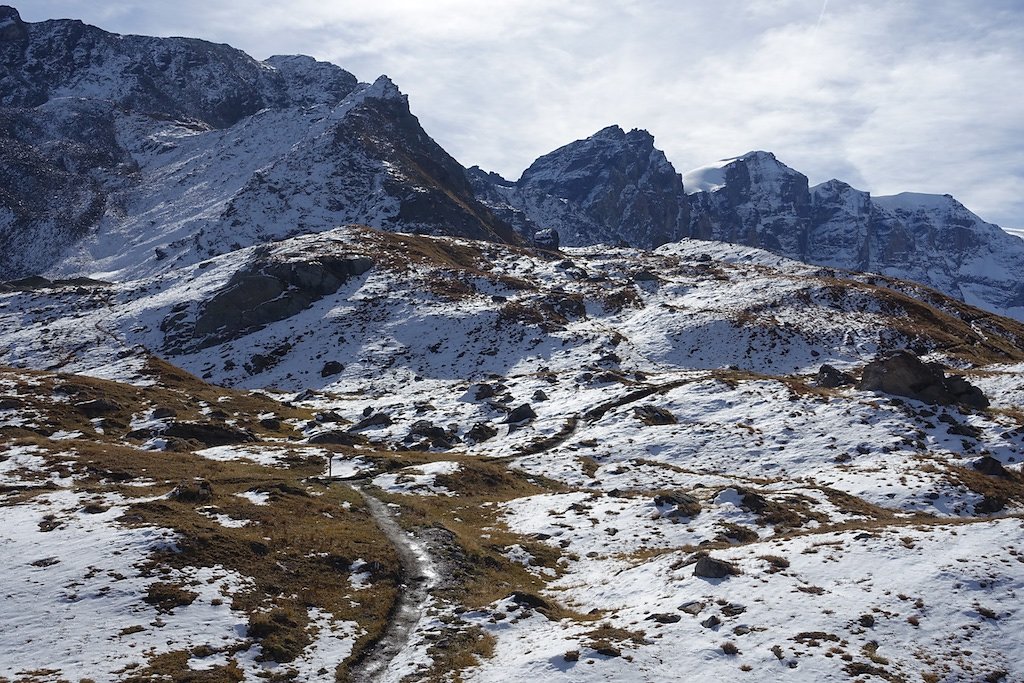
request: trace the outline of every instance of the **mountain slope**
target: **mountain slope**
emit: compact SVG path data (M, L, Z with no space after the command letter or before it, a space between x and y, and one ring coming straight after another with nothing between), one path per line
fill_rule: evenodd
M342 69L301 56L277 56L260 63L234 48L189 39L119 36L74 21L22 22L14 9L3 9L4 30L11 38L3 54L5 76L0 85L0 177L8 181L0 193L0 279L37 274L57 264L54 273L155 272L180 259L191 260L284 235L328 229L347 222L362 222L388 229L447 234L517 242L518 235L474 198L461 166L430 139L410 111L407 100L385 76L367 87Z
M269 670L346 678L356 652L381 625L352 601L386 612L401 585L382 536L368 526L369 506L341 478L389 504L430 569L402 646L382 663L385 680L460 675L467 680L514 680L526 670L549 680L671 680L681 661L721 680L744 668L806 682L864 672L916 680L939 670L955 678L1000 671L1021 677L1018 594L1024 587L1020 511L1024 508L1023 327L912 283L810 266L749 247L686 239L651 251L607 247L567 249L560 255L486 242L347 227L249 247L127 282L27 282L0 294L0 363L61 372L0 371L0 489L7 541L20 552L0 557L7 574L43 583L9 585L10 599L30 617L59 606L68 643L98 632L119 640L79 656L55 646L46 653L50 669L99 680L131 661L152 672L237 669L236 679L257 680ZM856 386L869 361L908 347L985 392L991 408L929 404ZM179 539L182 551L159 554L142 542L122 549L132 561L157 560L164 586L119 565L62 558L47 539L118 538L131 542L139 514L152 532ZM61 586L77 580L96 614L166 596L168 629L155 646L152 622L96 624L62 601ZM6 631L0 677L40 664L38 652L13 629ZM291 532L275 515L325 516L338 547L317 550L322 534ZM212 497L189 502L168 497L188 467L212 481ZM292 565L331 580L291 592ZM154 352L210 380L250 392L206 386L152 357ZM188 582L231 579L230 602ZM197 594L192 605L173 604L174 587ZM133 382L135 387L72 376L71 371ZM120 591L106 590L110 570L125 575ZM216 569L217 547L241 543ZM101 494L109 514L83 512ZM280 631L259 620L278 609ZM60 531L35 533L39 523L63 525ZM850 374L818 374L823 363ZM329 457L333 483L321 479Z
M809 189L806 177L781 163L771 153L755 152L693 171L683 176L690 190L691 217L690 236L765 248L808 263L880 273L921 282L974 305L1019 319L1024 318L1024 242L977 217L950 196L906 193L892 197L873 197L835 179Z

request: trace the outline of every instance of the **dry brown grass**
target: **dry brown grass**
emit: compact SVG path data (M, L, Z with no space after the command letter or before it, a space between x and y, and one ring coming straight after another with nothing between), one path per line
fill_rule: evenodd
M347 487L316 483L324 459L295 444L286 469L261 466L245 460L213 461L187 451L169 452L141 450L121 443L132 415L146 412L154 405L170 406L182 417L203 418L197 402L204 401L265 437L278 437L259 426L258 414L272 412L283 417L305 417L303 412L283 406L262 395L219 389L154 359L147 368L159 381L159 387L136 387L84 377L30 373L39 386L17 390L45 416L43 429L80 430L83 438L55 442L30 430L4 434L6 443L35 447L46 464L45 471L75 476L74 485L99 512L104 495L115 494L129 501L120 524L170 529L175 532L176 547L154 552L144 570L160 579L150 585L144 601L169 614L197 598L187 580L175 579L173 570L219 566L249 578L252 587L230 595L231 607L249 614L249 637L261 643L265 657L284 663L295 658L310 640L308 610L316 607L340 620L357 622L365 631L354 651L380 634L399 588L400 574L397 554L376 527L358 494ZM186 676L181 672L190 652L181 650L154 657L146 665L124 672L124 680L237 681L237 669L230 665ZM75 403L100 397L115 407L104 413L105 434L97 434ZM353 559L363 558L371 569L369 586L355 592L346 581ZM228 528L202 513L206 509L250 524ZM21 504L39 492L27 489L4 497L4 505ZM268 505L257 505L236 494L257 490L269 494ZM194 495L163 496L184 482ZM65 391L72 400L58 403L48 399L54 390ZM209 485L208 493L192 485L199 478ZM61 518L55 516L48 524L61 525Z

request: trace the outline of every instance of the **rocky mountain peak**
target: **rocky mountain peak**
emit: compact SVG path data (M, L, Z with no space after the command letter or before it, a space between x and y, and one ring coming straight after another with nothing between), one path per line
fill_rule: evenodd
M265 60L264 64L271 66L279 72L286 82L290 102L303 106L322 104L329 106L335 106L354 90L358 83L356 77L347 71L331 63L319 61L307 55L276 55Z
M12 24L23 24L19 13L16 8L6 5L0 5L0 28L4 28Z
M525 212L540 227L556 229L563 245L574 246L599 242L632 244L651 247L676 239L679 213L685 210L681 179L662 151L655 148L653 136L645 130L635 129L627 133L620 126L613 125L602 129L590 137L573 142L539 158L524 171L513 192L503 192L510 205Z
M408 99L387 75L382 75L378 77L364 93L364 97L368 98L398 101L408 105Z

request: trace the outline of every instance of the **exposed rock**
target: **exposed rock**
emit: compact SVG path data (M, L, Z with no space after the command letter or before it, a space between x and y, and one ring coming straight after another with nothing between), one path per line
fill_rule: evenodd
M197 441L207 446L219 446L257 441L257 437L251 431L226 425L191 422L172 422L160 433L164 436Z
M121 410L121 406L115 402L101 398L80 402L75 404L76 408L90 418L95 418L108 413L116 412Z
M533 609L549 609L550 605L546 600L534 594L520 591L514 591L511 597L512 601L521 606Z
M977 460L973 464L973 468L977 471L987 475L1003 478L1010 478L1011 474L1002 464L1000 461L990 456L986 455Z
M645 618L648 620L652 620L662 624L678 623L681 619L681 616L677 614L665 613L654 613Z
M453 442L459 439L452 433L450 433L443 428L435 425L427 420L418 420L411 425L409 434L407 440L411 437L421 436L427 438L433 447L445 449L452 447Z
M824 363L819 370L815 379L816 385L823 388L834 388L856 384L856 378L851 374L841 371L830 365Z
M331 376L341 373L344 369L344 365L337 361L327 361L324 365L320 372L321 377L325 378Z
M696 516L701 512L701 503L697 498L690 494L678 491L665 491L657 493L654 497L654 502L657 507L672 506L674 508L663 515L668 518L673 518L684 517L688 518Z
M378 412L365 417L354 425L350 427L348 431L353 432L375 427L383 427L390 426L393 422L388 414Z
M524 423L537 417L537 416L530 405L524 403L508 413L504 422L514 424Z
M363 445L367 443L366 437L345 431L335 430L328 430L312 435L307 439L307 443L312 444L333 444L347 446Z
M732 575L739 574L739 569L730 562L714 558L704 555L697 560L694 567L693 575L705 578L725 578Z
M692 601L682 604L678 609L686 613L694 616L700 613L706 606L704 602L698 601Z
M532 400L539 402L548 401L548 396L543 390L539 389L534 392L532 396Z
M539 230L534 233L532 241L534 246L539 249L550 251L558 251L560 244L560 237L557 230L549 228L547 229Z
M157 406L153 408L151 415L155 419L163 419L171 417L177 417L177 410L168 406Z
M706 619L700 622L702 627L709 628L715 628L719 626L722 622L720 618L716 615L711 615Z
M633 408L634 414L643 424L650 426L675 424L679 421L672 413L663 408L649 404L639 406Z
M940 363L923 363L915 354L908 351L899 351L890 355L874 360L865 367L858 388L869 391L878 391L907 397L927 403L947 405L957 403L978 408L986 408L990 403L980 389L957 377L946 378Z
M479 443L490 439L494 437L498 434L498 430L494 427L486 423L481 422L475 424L466 434L467 439L475 443Z
M485 400L494 397L508 389L502 384L481 383L477 385L475 393L475 400Z
M264 325L291 317L325 296L334 293L350 278L363 274L374 265L368 257L354 255L323 255L315 259L306 261L290 260L261 259L234 274L225 287L203 305L194 325L180 327L167 337L168 348L204 348L238 338ZM257 363L255 357L252 364L254 375L266 367L266 363Z
M173 489L169 495L173 499L185 502L199 502L209 500L213 495L213 491L211 483L203 478L188 482L182 482Z

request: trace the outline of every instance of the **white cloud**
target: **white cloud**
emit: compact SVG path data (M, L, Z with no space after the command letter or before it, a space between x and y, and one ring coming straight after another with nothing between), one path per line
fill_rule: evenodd
M181 0L173 5L136 0L104 3L39 0L23 11L27 20L73 15L111 30L162 35L192 35L237 46L260 58L276 53L306 53L338 63L366 81L387 72L407 94L427 131L464 164L476 163L514 178L538 155L611 124L649 129L680 171L752 149L768 149L816 182L835 176L878 194L908 190L952 193L985 218L1010 225L1024 226L1022 142L1024 130L1024 95L1017 88L1024 80L1024 12L1016 0L869 0L854 2L810 0L720 0L714 3L650 0L554 2L527 0L486 3L475 0L383 0L375 2Z

